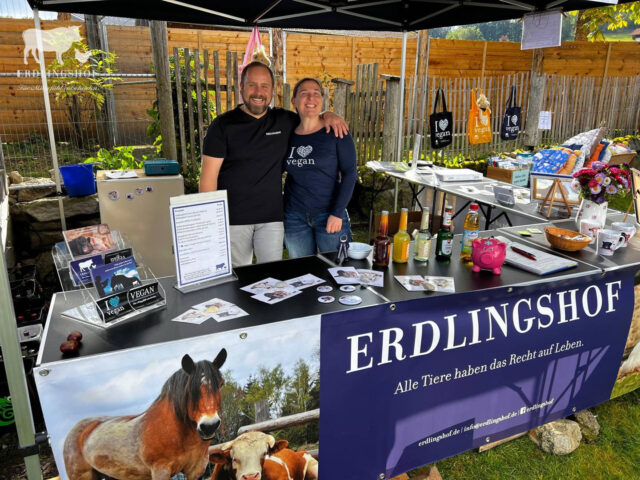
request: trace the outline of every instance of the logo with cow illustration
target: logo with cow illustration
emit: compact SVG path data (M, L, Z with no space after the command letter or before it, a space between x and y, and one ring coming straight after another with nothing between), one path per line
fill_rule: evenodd
M80 32L80 26L73 26L69 27L60 27L48 30L39 30L42 41L42 46L43 52L55 52L57 62L63 64L62 55L73 47L73 43L83 41ZM24 64L27 64L30 53L37 63L41 64L41 56L38 46L38 30L34 28L23 31L22 35L24 43ZM75 49L75 59L81 63L86 63L92 52L82 52Z

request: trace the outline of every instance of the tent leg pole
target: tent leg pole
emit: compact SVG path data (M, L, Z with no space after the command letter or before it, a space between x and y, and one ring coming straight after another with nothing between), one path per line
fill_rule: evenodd
M4 359L4 365L11 398L19 444L22 447L35 444L35 433L27 384L20 347L16 334L16 323L6 262L4 251L0 247L0 343ZM25 457L26 472L29 480L42 480L42 475L40 467L39 456L36 454Z
M400 86L400 94L398 122L399 122L397 132L398 132L397 155L397 161L402 161L403 139L404 109L405 81L406 55L407 39L408 35L406 30L404 30L402 38L402 52L401 63Z
M50 147L55 179L56 189L58 196L58 203L62 230L67 230L64 212L64 207L61 192L61 186L60 175L58 167L57 149L56 149L49 95L47 74L45 66L45 59L43 46L42 42L41 27L40 19L38 9L33 9L35 27L38 53L40 69L43 95Z

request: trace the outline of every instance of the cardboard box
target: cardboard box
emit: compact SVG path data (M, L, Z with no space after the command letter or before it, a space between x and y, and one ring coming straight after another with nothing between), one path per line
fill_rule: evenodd
M498 168L489 165L487 168L487 177L493 179L501 181L515 185L524 187L528 186L530 169L528 168L518 168L514 170Z

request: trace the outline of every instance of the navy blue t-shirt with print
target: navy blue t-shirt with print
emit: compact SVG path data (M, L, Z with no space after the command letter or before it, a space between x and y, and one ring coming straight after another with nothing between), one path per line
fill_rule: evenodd
M285 210L292 210L311 214L328 213L337 217L341 217L351 197L357 177L355 147L351 136L347 135L341 139L336 137L332 132L328 134L323 128L317 132L305 135L292 134L289 150L285 159L285 168L287 175L285 183Z
M282 162L288 150L290 136L300 120L296 113L279 108L271 108L260 118L253 117L238 107L213 120L207 131L203 146L203 154L224 159L218 177L218 190L227 190L230 222L232 226L283 221L282 183Z

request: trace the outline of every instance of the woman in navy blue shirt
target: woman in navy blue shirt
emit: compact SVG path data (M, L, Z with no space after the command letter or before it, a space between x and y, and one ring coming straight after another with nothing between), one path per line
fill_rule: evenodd
M331 133L327 133L320 118L323 94L321 85L316 79L304 78L294 86L292 101L300 117L300 123L292 136L289 151L285 160L285 169L287 173L284 190L285 212L284 216L285 242L290 258L337 250L340 237L345 234L351 241L351 229L346 207L351 197L357 176L355 147L351 136L347 135L340 139Z

